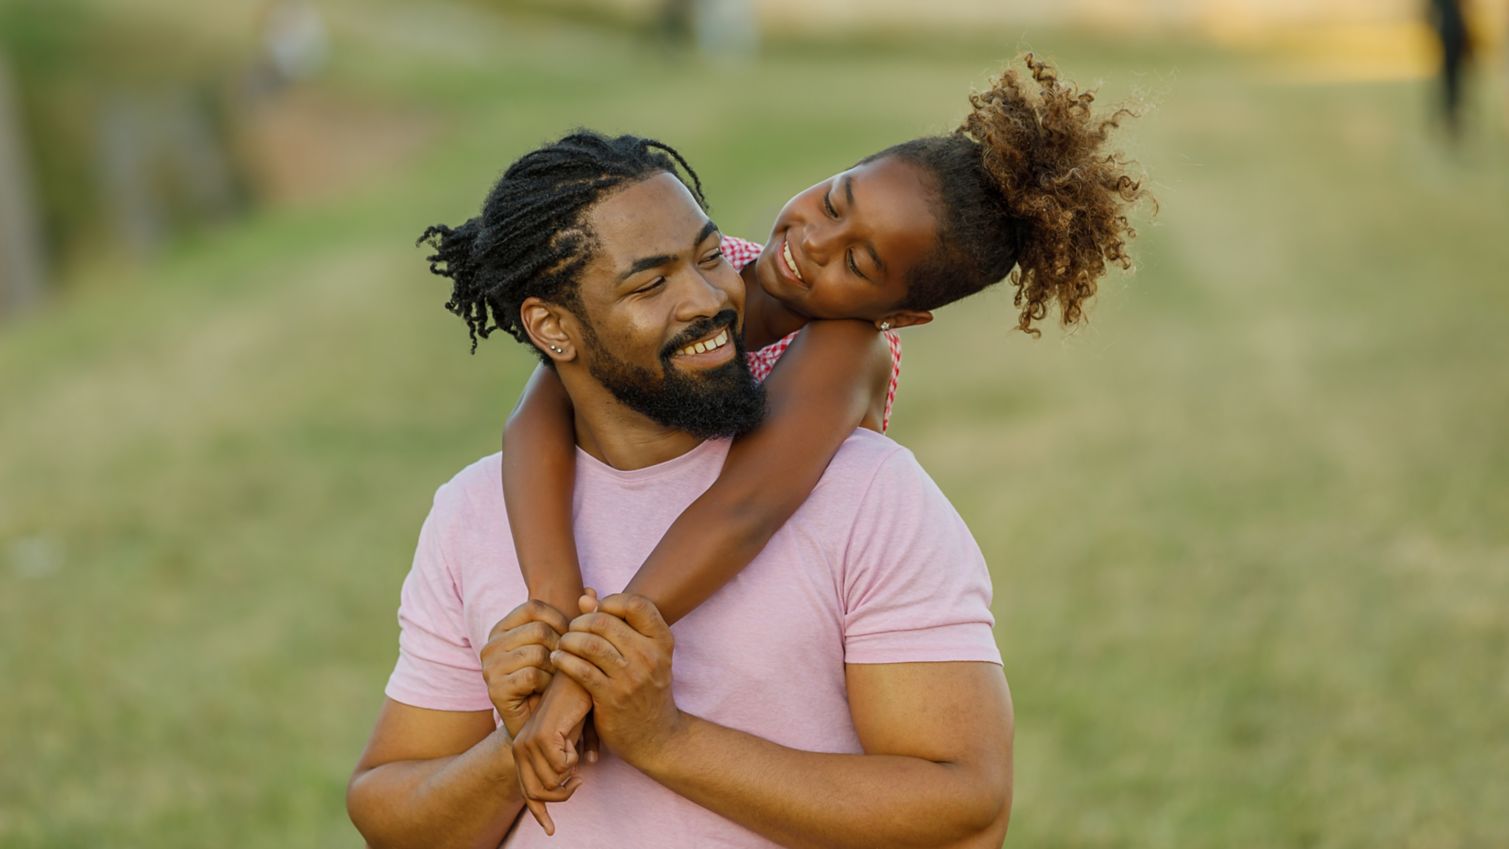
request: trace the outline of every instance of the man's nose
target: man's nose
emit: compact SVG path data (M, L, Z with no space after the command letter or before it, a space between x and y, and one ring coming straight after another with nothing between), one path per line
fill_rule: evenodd
M727 290L716 281L697 271L684 275L685 282L682 288L683 292L678 304L677 319L687 322L715 315L731 306L730 296Z

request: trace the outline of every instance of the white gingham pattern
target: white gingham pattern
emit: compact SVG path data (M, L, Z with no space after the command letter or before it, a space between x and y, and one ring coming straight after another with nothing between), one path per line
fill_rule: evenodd
M759 350L745 354L751 372L757 381L764 382L800 331L800 329ZM902 355L899 335L892 331L883 331L890 351L892 368L886 396L882 424L882 432L888 429L898 388ZM721 245L725 257L735 269L741 270L759 256L763 249L762 245L730 236L724 236Z

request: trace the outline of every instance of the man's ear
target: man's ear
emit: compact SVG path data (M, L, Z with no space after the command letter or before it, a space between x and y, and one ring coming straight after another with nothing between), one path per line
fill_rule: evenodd
M900 310L884 316L875 321L876 327L885 330L895 330L910 326L920 326L931 322L933 318L931 311Z
M571 362L577 358L577 349L574 341L575 317L559 305L549 303L537 297L526 298L520 308L521 324L533 344L548 357L557 362Z

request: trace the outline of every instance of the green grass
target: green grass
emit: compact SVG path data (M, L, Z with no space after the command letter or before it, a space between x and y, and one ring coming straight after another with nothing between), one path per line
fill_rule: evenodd
M1163 205L1138 242L1139 272L1109 280L1085 330L1031 340L1013 332L1009 295L996 291L910 334L894 436L915 450L975 531L995 574L997 629L1018 706L1017 803L1011 846L1477 847L1509 844L1509 673L1509 336L1501 328L1509 311L1509 162L1484 139L1452 158L1424 133L1424 84L1293 85L1268 78L1265 63L1178 43L1109 45L1061 33L1030 33L1022 43L1058 58L1067 77L1101 82L1110 101L1143 93L1152 106L1128 135ZM43 313L0 329L0 663L0 846L359 846L343 809L344 781L365 738L395 653L397 592L433 487L487 451L531 361L503 339L473 356L411 240L427 224L471 215L494 174L525 149L575 123L652 133L676 144L699 166L725 229L759 238L783 198L878 146L955 121L966 89L1000 66L1020 34L949 50L791 43L751 67L705 66L596 29L487 16L475 6L340 4L331 15L339 48L327 90L429 119L440 129L424 152L323 205L272 211L190 242L145 271L86 271Z

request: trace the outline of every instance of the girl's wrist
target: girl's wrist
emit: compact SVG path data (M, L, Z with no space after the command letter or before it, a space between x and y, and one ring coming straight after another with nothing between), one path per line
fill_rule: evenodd
M530 598L541 601L554 607L570 619L575 617L579 612L577 602L583 592L582 581L578 578L574 580L561 580L540 582L530 587Z

